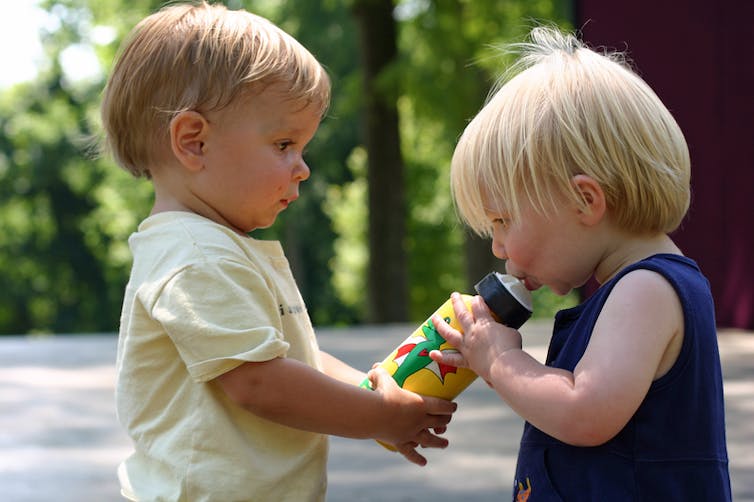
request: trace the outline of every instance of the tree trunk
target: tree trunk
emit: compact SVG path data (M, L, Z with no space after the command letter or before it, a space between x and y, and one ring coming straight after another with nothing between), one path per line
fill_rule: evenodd
M368 153L367 167L370 259L368 269L368 321L379 323L407 321L408 316L407 254L405 247L406 210L402 155L400 149L400 139L397 106L397 82L386 77L384 72L397 58L396 27L393 15L393 4L391 0L356 0L353 9L359 30L360 49L364 72L363 82L365 106L365 142Z

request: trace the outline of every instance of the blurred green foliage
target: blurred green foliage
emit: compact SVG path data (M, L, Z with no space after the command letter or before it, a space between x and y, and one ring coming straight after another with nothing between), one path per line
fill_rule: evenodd
M53 20L42 34L46 57L36 80L0 90L0 333L66 332L111 332L117 330L121 301L130 263L127 239L151 208L151 186L118 169L110 159L92 154L98 133L98 107L105 76L123 37L140 19L163 3L150 0L46 0L41 3ZM447 174L454 144L469 119L477 112L506 60L494 46L522 37L536 19L568 26L570 3L566 0L401 0L396 7L401 58L382 78L397 80L401 92L398 99L409 208L408 236L411 312L414 321L424 320L451 292L463 289L463 230L458 223L450 197ZM259 237L281 239L315 324L352 324L363 319L367 250L365 154L360 140L361 87L355 28L348 0L246 0L227 0L229 8L246 8L270 18L308 47L329 70L333 83L333 103L306 155L313 172L299 199L270 229L254 233ZM93 49L103 69L100 76L80 79L68 74L61 61L70 47ZM536 315L546 315L575 303L575 295L559 299L548 292L535 292Z

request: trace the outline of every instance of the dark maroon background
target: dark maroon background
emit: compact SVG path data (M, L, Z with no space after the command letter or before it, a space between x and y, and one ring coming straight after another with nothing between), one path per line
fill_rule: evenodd
M673 236L686 255L696 260L710 281L715 299L719 327L754 328L754 0L686 1L652 0L611 1L599 0L575 0L575 25L590 46L627 51L635 69L656 92L673 114L685 134L690 150L692 170L692 201L690 210L682 226Z

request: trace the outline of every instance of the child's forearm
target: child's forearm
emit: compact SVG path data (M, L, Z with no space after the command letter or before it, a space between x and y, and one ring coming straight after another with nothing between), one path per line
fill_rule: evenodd
M217 379L230 398L252 413L277 423L299 429L354 438L369 438L381 433L374 417L381 414L377 401L362 389L334 379L296 360L285 358L278 358L260 363L245 363Z
M261 363L245 363L217 379L224 391L237 403L252 413L280 424L299 429L354 438L375 438L395 443L408 441L424 429L443 426L444 416L438 416L436 421L424 411L423 398L419 396L412 397L413 403L406 401L409 392L399 395L401 400L387 399L382 394L364 390L355 385L334 379L296 360L284 358L279 358Z
M366 373L358 370L326 352L320 350L321 359L324 373L329 376L338 380L355 385L359 385L366 377Z
M604 443L617 432L596 408L597 395L585 395L584 389L577 387L574 373L543 365L523 350L515 349L501 354L490 367L489 382L499 395L515 412L541 430L569 444L580 446L594 446ZM593 402L596 406L590 406L588 402Z

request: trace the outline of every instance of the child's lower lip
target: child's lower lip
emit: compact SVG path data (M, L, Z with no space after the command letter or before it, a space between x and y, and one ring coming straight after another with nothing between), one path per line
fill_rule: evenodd
M528 278L525 278L523 281L526 288L530 291L536 290L540 286Z

